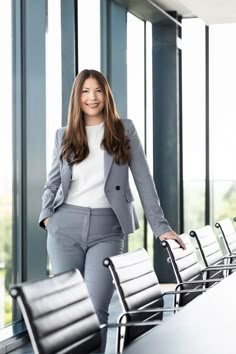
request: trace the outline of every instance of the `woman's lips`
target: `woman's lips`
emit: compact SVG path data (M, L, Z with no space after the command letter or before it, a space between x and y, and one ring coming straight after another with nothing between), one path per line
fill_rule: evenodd
M92 108L96 108L99 104L98 103L94 103L92 104L87 104L88 106Z

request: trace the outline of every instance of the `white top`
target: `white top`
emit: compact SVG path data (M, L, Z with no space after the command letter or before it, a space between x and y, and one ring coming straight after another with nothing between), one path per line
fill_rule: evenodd
M86 126L86 132L88 140L89 152L90 150L88 157L80 163L73 164L72 171L72 179L68 195L64 203L85 207L98 208L109 208L111 207L104 193L104 151L100 145L104 135L104 122L94 126Z

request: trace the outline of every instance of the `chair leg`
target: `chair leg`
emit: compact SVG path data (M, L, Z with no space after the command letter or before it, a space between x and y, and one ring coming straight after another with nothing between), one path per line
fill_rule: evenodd
M179 307L180 299L180 294L175 294L174 297L174 307Z
M118 354L123 353L125 341L126 327L124 326L119 326L117 330L117 352ZM119 325L127 323L127 320L125 316L122 316L122 317L118 322Z

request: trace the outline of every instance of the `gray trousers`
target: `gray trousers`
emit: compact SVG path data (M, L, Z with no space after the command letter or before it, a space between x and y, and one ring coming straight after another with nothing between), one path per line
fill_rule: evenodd
M124 236L119 222L115 214L111 208L100 208L94 209L64 204L57 209L53 215L49 218L47 226L48 233L47 242L47 249L52 268L54 274L62 272L74 268L78 268L83 276L98 317L101 323L107 323L108 319L108 308L110 303L114 288L109 270L103 266L103 262L104 258L122 253L124 246Z

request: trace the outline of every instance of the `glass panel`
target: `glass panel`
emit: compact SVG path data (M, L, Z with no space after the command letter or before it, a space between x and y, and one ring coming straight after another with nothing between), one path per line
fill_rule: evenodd
M12 50L11 45L12 41L11 24L11 1L0 1L0 44L1 48L0 63L0 75L1 79L0 84L0 115L1 119L0 124L0 151L2 151L2 167L0 171L0 328L12 322L12 301L10 296L8 293L9 286L12 281L12 218L13 214L12 181L13 183L12 174Z
M128 12L127 19L127 92L127 102L128 118L133 120L139 136L144 147L145 123L145 87L144 82L145 78L144 63L145 56L144 49L144 22L129 13ZM129 239L128 249L131 250L143 247L144 239L144 215L140 200L131 173L130 176L130 181L132 190L135 200L134 204L138 217L141 226Z
M184 190L184 230L189 232L189 229L200 227L205 224L205 162L206 151L205 140L205 24L199 19L188 19L183 20L182 33L182 61L183 111L183 168Z
M58 0L51 0L47 2L48 6L48 16L46 36L46 142L47 174L49 171L51 161L55 132L61 125L62 104L61 106L62 94L61 69L61 2Z
M236 217L236 181L235 183L236 169L235 159L236 143L235 135L236 127L236 121L235 116L236 112L235 101L236 75L236 69L235 65L236 59L236 45L235 41L236 31L236 24L226 24L222 25L212 25L209 29L210 41L209 45L210 71L210 130L211 134L210 155L212 179L211 217L213 225L216 221L226 217Z
M94 69L100 71L100 0L78 0L78 63L79 71L86 69Z
M146 22L146 153L147 159L152 177L153 175L153 95L152 66L152 25L150 22ZM153 242L154 240L152 231L148 223L147 232L147 247L150 257L153 257Z
M62 105L62 98L61 57L61 1L57 0L51 0L47 2L48 6L47 28L46 33L46 165L47 163L46 173L48 174L51 164L52 153L54 144L55 133L58 128L61 127ZM48 259L48 271L50 275L52 272L51 265Z

